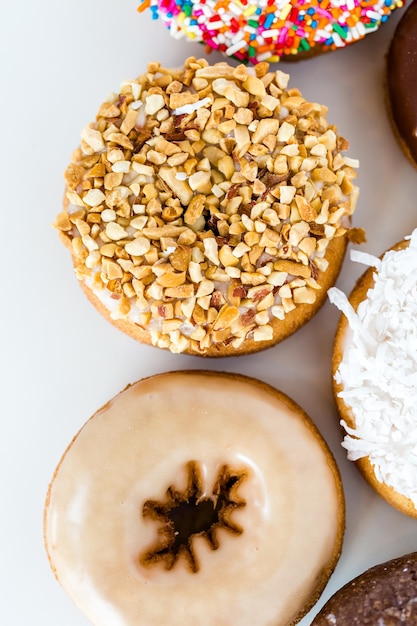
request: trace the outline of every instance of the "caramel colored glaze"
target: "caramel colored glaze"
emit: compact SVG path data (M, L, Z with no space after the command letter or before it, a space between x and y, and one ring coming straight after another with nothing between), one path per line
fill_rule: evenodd
M73 439L57 468L48 493L45 510L45 541L50 563L57 579L94 626L146 626L167 624L167 614L171 626L187 624L198 626L293 626L319 598L340 556L345 526L344 496L340 475L332 454L310 418L288 397L262 382L239 375L199 371L184 371L156 375L132 384L96 413ZM144 566L140 557L156 544L163 549L170 532L160 532L162 514L173 499L181 500L186 490L199 500L210 499L226 468L237 481L226 480L224 499L230 506L218 515L229 530L218 524L210 536L199 529L190 546L199 566L190 570L184 550L171 560L158 558Z
M404 495L397 492L390 486L385 483L381 483L377 478L375 474L374 468L368 457L363 457L354 462L356 466L369 485L389 504L401 512L412 517L417 517L417 512L411 500ZM334 376L339 367L342 360L345 343L349 340L349 326L346 317L342 314L340 318L335 338L334 345L332 363L332 381L334 398L341 419L343 419L349 427L354 428L355 422L350 408L338 394L343 389L342 384L336 382ZM366 299L367 294L374 284L374 268L370 267L357 281L348 299L356 311L361 302ZM391 248L397 250L404 248L408 245L408 241L401 241Z
M414 552L375 566L369 569L348 583L332 596L313 621L311 626L330 626L374 625L379 624L389 626L404 624L413 625L417 624L417 553Z
M387 55L387 72L386 81L388 105L392 122L400 143L406 155L413 164L417 167L417 1L415 0L406 11L398 24Z

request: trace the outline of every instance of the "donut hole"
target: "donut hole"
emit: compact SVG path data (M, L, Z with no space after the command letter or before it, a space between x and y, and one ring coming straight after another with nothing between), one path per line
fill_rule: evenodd
M154 500L148 500L144 503L142 512L143 517L160 523L156 542L145 551L140 560L145 568L162 561L166 570L171 570L183 555L191 572L195 573L201 568L193 540L196 536L204 538L213 551L220 547L217 533L221 528L235 535L242 535L243 529L232 520L231 516L234 510L245 506L246 502L236 493L241 482L247 475L246 470L234 471L226 464L220 468L211 496L204 496L204 488L200 463L191 460L187 465L188 483L185 491L178 491L172 485L167 489L165 502Z
M214 524L218 523L219 519L218 514L218 507L220 500L216 504L210 499L206 499L199 501L195 498L191 498L187 501L174 506L168 513L169 520L173 524L175 536L175 540L174 549L182 544L186 544L190 542L192 536L201 533L208 533Z

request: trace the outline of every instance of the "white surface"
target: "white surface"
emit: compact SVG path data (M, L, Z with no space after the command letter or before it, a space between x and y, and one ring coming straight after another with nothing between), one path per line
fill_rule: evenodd
M204 49L197 44L173 41L160 22L152 22L149 15L136 15L136 0L74 0L70 3L40 0L36 2L8 2L3 4L0 32L0 63L2 80L0 174L2 183L1 364L2 393L0 559L0 623L10 626L86 626L87 622L53 578L44 553L42 533L43 504L47 486L59 458L76 431L93 412L128 383L149 374L175 369L204 368L245 373L269 382L294 398L315 420L337 458L343 476L347 503L347 527L343 553L337 568L319 603L300 624L307 626L323 602L344 583L369 566L417 548L417 522L398 513L374 495L340 448L341 435L330 389L330 359L338 312L328 303L306 327L280 345L257 355L212 361L175 355L137 344L104 321L85 299L73 275L70 260L50 224L60 209L64 171L83 125L92 120L101 101L123 81L145 70L147 61L158 60L169 66L180 65L187 55L204 56ZM361 193L354 224L366 228L368 241L362 248L377 255L416 227L417 172L406 160L395 141L385 111L383 91L383 58L396 23L402 14L399 10L379 32L344 50L294 65L280 64L293 75L291 82L308 98L329 105L329 118L351 142L350 155L361 160L359 181ZM346 260L337 286L349 292L362 268Z

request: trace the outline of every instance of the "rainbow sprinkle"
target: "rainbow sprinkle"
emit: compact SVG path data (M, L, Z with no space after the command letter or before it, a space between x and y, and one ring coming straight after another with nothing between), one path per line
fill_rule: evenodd
M208 50L213 49L244 63L277 62L283 57L288 57L309 51L316 46L325 51L343 47L361 39L367 34L375 30L388 19L392 11L405 5L403 0L205 0L198 2L187 0L141 0L138 12L150 9L153 19L161 18L175 39L185 38L205 44Z

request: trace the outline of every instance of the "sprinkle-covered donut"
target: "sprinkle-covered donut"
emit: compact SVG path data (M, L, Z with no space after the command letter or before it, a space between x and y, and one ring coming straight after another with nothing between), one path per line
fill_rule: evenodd
M336 335L333 354L334 392L345 434L343 445L347 450L349 459L356 462L359 469L376 492L394 507L413 517L417 517L417 431L415 425L415 402L417 391L417 229L411 236L385 253L381 259L365 253L356 252L354 258L370 266L357 283L348 299L335 287L329 291L330 299L343 311Z
M386 58L386 93L389 115L397 138L405 154L413 165L417 168L417 1L414 0L404 13L395 30Z
M349 582L333 595L313 621L311 626L415 626L417 622L417 553L413 552L372 567Z
M267 64L258 64L255 69L221 63L210 66L204 59L189 58L182 69L167 70L158 63L149 64L147 73L123 84L121 89L100 107L96 121L82 129L81 144L66 171L65 207L55 222L62 239L71 252L78 279L89 298L106 318L137 340L163 348L207 356L226 356L258 351L282 340L310 319L325 300L327 289L334 283L340 269L348 239L356 232L349 227L359 191L353 183L358 161L342 154L349 145L326 119L327 107L306 100L297 89L287 87L288 74L270 71Z
M46 547L55 576L94 626L185 626L273 626L295 624L317 601L339 558L344 534L344 500L340 475L330 451L310 419L291 399L266 384L238 375L193 371L161 374L133 384L109 402L88 421L69 446L57 468L48 493L45 516Z
M344 47L363 38L367 34L377 30L389 17L396 8L403 6L403 0L316 0L310 1L294 0L205 0L198 2L187 0L142 0L138 10L150 9L153 19L161 18L174 38L179 39L185 37L192 41L204 43L209 50L213 49L244 63L275 62L282 60L295 60Z

